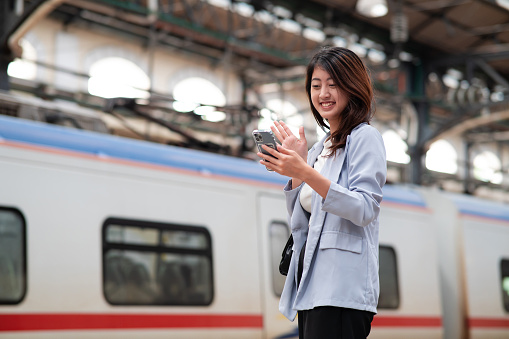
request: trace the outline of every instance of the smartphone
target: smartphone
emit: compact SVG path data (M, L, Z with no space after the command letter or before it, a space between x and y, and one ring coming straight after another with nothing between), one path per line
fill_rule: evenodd
M254 130L252 134L257 147L259 151L260 152L270 156L275 157L262 148L262 145L265 145L273 149L277 150L277 144L275 140L275 138L271 130ZM271 170L267 168L267 170L271 171L273 170Z

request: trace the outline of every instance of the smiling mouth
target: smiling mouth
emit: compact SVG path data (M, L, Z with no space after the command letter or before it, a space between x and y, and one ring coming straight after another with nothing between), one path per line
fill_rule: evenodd
M322 102L321 105L323 108L327 108L332 106L336 103L332 102Z

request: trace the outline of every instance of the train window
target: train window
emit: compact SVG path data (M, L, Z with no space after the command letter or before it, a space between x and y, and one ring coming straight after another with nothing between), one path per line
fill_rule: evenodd
M200 227L111 218L106 220L103 226L103 284L105 299L114 305L208 305L212 302L213 294L212 250L210 234L206 228Z
M502 259L501 262L501 284L502 286L503 304L506 312L509 312L509 259Z
M397 270L397 260L395 251L392 247L380 245L379 250L379 261L380 265L379 269L380 289L378 308L384 309L394 309L399 307L399 290Z
M284 247L288 239L289 235L289 228L287 224L283 222L272 222L269 226L269 235L270 237L269 242L270 244L271 262L272 284L274 293L278 296L280 296L282 292L284 285L286 277L280 274L279 269L279 264L281 260L281 255Z
M21 302L25 295L26 289L26 239L25 235L26 229L24 216L17 209L0 207L0 304L16 304Z

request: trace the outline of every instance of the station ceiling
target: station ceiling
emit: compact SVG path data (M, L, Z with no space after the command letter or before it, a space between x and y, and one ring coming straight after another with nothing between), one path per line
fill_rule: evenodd
M391 27L395 13L402 12L408 20L408 40L403 43L404 49L421 57L439 59L441 64L462 62L468 58L481 59L507 79L509 75L509 10L500 6L493 0L391 0L387 2L388 14L377 18L369 18L356 12L356 0L265 0L232 1L228 7L222 7L213 2L198 0L159 0L157 8L160 17L153 22L148 14L150 1L78 0L63 0L53 15L59 16L69 24L79 21L94 23L123 31L147 40L150 36L146 30L153 29L157 42L209 56L214 59L223 60L226 52L250 61L252 66L256 64L282 68L305 63L311 53L325 42L306 38L306 29L317 29L329 36L349 34L356 35L358 39L367 38L381 45L388 54L396 47L391 38ZM289 20L297 23L302 30L289 31L282 28ZM236 63L243 69L247 61ZM233 10L243 6L245 10ZM254 10L250 14L246 8Z
M509 73L509 10L498 5L496 1L482 0L420 0L388 1L388 15L376 18L368 18L359 14L355 8L357 0L314 0L309 2L318 5L334 8L337 15L331 19L332 25L341 23L343 17L349 16L349 23L360 33L372 31L378 31L381 39L385 41L385 45L389 44L389 39L392 21L394 14L400 11L406 15L408 22L408 40L405 47L418 53L421 57L445 60L461 60L468 57L476 57L484 60L494 68L507 77Z
M494 0L386 0L388 13L380 17L368 17L360 14L356 8L358 0L135 0L128 1L107 0L24 0L26 17L30 18L29 10L49 6L53 7L47 14L67 25L77 25L88 29L113 31L130 39L136 39L147 47L161 46L206 58L211 63L221 65L238 73L249 88L269 83L302 82L303 69L310 57L321 45L338 43L338 39L349 45L362 45L379 90L382 115L378 115L383 120L399 119L402 99L407 99L418 105L425 103L428 107L418 112L420 123L426 125L417 138L417 146L424 148L448 131L455 131L465 136L483 133L483 141L507 142L502 133L509 131L509 51L509 10ZM454 92L443 81L453 68L458 88ZM381 52L384 56L381 61L373 61L368 57L371 52ZM396 17L406 17L406 24L395 30ZM494 118L481 120L488 110ZM489 137L490 131L499 133L499 139ZM402 73L406 80L405 88L400 87ZM470 140L482 140L477 136Z

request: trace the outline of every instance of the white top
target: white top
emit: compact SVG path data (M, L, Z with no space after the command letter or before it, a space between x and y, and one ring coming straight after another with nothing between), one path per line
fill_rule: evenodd
M312 194L313 190L308 184L304 183L304 184L301 190L299 199L303 209L310 213L311 213ZM322 169L328 157L327 156L330 150L332 143L329 138L324 141L324 147L321 153L317 158L313 166L316 171L321 172Z

